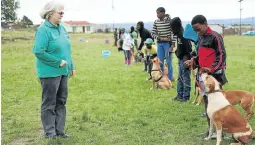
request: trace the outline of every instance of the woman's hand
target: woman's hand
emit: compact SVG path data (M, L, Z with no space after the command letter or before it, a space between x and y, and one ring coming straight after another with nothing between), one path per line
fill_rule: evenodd
M76 70L71 70L71 76L74 76L76 74Z
M66 64L67 66L67 62L64 60L62 60L60 66L61 67L65 66Z

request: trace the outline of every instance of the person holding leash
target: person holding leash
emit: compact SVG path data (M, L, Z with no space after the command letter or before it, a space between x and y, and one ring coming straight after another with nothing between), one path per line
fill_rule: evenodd
M202 15L197 15L192 19L191 23L194 30L195 31L196 31L199 36L197 47L196 57L192 58L194 59L187 60L184 62L185 66L189 67L193 64L194 67L199 67L199 72L201 71L205 71L209 74L213 76L220 84L222 90L222 86L228 82L225 74L226 66L226 51L224 46L224 42L222 36L218 33L214 31L209 27L207 23L207 19ZM204 97L205 111L206 113L208 103L208 99L206 94L204 92L203 99ZM207 113L206 114L207 121L208 123L208 127L210 124L210 120L207 114ZM201 78L198 79L200 80L195 80L199 82L201 82ZM208 131L207 129L206 135L208 135ZM214 137L216 137L215 134Z
M145 67L149 66L148 67L148 72L150 76L148 79L149 80L153 79L152 78L151 76L152 64L153 64L151 60L155 58L156 56L157 58L157 50L155 45L152 44L154 43L153 40L151 38L147 38L145 42L144 41L145 46L142 49L142 53L145 54L146 54L144 58Z
M178 17L176 17L172 19L170 24L173 32L173 34L177 36L177 48L175 52L176 55L178 59L178 72L177 91L177 95L173 100L182 102L186 102L189 101L190 97L191 85L191 80L190 76L191 72L189 68L184 65L184 62L187 60L191 59L192 46L190 41L189 40L184 38L183 36L184 28L183 30L181 19Z
M172 53L168 53L172 51L173 51L174 46L175 48L176 36L173 35L172 30L170 24L170 17L165 15L165 10L163 7L159 7L156 11L158 19L154 21L153 28L151 34L154 39L157 40L158 57L162 63L160 65L162 73L164 70L164 58L166 58L168 67L168 78L172 81L174 81L173 73L172 60Z

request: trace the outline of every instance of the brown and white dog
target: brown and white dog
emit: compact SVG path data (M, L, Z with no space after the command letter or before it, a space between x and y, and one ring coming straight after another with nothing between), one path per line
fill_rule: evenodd
M246 119L250 119L254 114L253 110L252 109L254 105L255 99L255 95L253 93L243 90L222 90L222 92L231 105L235 105L240 104L242 108L246 111L245 117ZM200 89L197 87L195 87L195 93L194 91L195 98L193 102L191 103L195 104L197 102L196 106L197 105L201 105L199 104L203 103L203 98L200 94Z
M152 80L152 88L150 89L154 89L156 84L157 84L157 88L164 89L168 89L172 88L172 83L167 76L167 75L162 72L160 68L160 63L161 63L159 59L160 58L155 57L152 61L153 64L151 72Z
M208 103L207 112L208 116L210 119L210 128L208 137L204 139L206 140L210 140L213 132L213 126L214 124L217 130L217 144L215 145L220 145L220 144L222 140L222 131L229 133L231 133L233 136L239 143L232 143L232 145L241 145L241 143L248 143L252 140L253 136L253 131L247 120L231 105L224 95L220 90L219 82L212 76L205 73L204 72L201 76L205 86L205 91L208 95Z
M224 95L230 103L231 104L233 105L240 104L242 108L246 111L245 117L246 119L250 119L253 115L254 113L252 109L253 106L255 101L255 95L253 93L243 90L224 90L222 91Z

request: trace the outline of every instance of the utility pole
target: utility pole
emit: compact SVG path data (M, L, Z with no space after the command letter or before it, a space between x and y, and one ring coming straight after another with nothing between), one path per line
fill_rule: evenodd
M240 33L241 36L241 23L242 25L241 20L241 13L242 9L241 6L241 2L244 0L242 0L237 1L240 2L240 27L239 25Z
M252 32L254 29L254 22L253 24L254 20L254 17L252 17Z
M112 6L113 18L113 32L114 30L114 0L112 0Z

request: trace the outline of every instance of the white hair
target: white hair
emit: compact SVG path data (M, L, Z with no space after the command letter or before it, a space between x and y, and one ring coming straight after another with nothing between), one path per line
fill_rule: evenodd
M42 19L48 19L50 15L54 12L55 12L60 9L64 9L64 5L59 2L55 1L51 1L47 3L46 4L42 10L41 9L40 15Z

